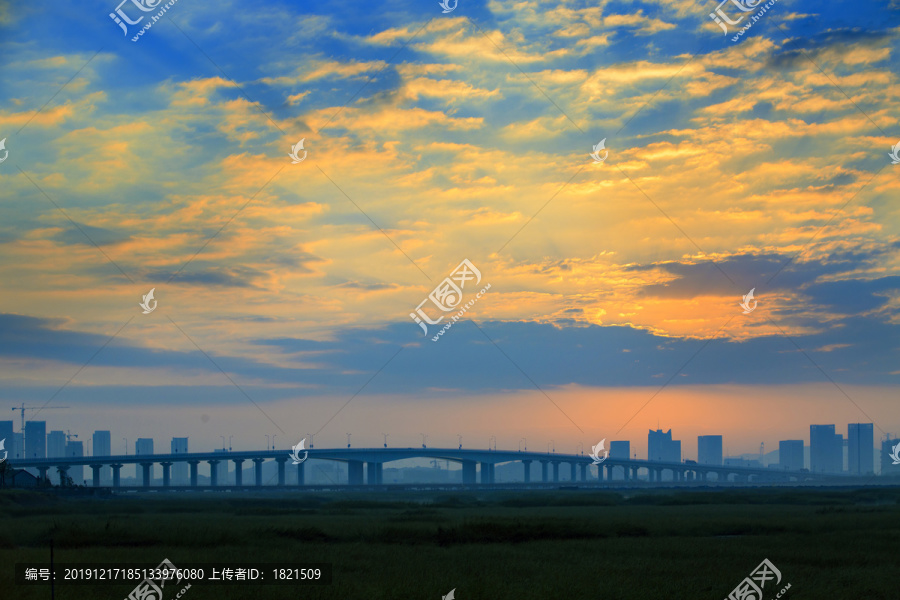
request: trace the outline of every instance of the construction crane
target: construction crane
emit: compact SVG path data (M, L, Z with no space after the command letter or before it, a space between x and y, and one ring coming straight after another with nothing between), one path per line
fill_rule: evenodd
M67 444L70 440L71 442L71 438L78 438L78 434L70 434L69 431L71 431L67 429L66 432L66 436Z
M21 427L20 431L22 436L22 451L25 452L25 410L36 410L38 411L46 409L59 409L70 408L67 406L55 406L33 407L26 407L24 403L19 407L12 407L12 410L19 410L21 413Z

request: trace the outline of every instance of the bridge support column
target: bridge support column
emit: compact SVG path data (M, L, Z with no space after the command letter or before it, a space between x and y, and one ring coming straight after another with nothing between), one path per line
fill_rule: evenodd
M163 482L163 487L169 487L171 484L171 470L172 462L163 462L159 464L162 466Z
M265 459L256 458L252 459L254 463L255 485L258 486L262 486L262 464Z
M210 486L214 487L218 485L218 471L217 467L220 461L218 460L208 460L210 467Z
M48 473L49 467L36 467L39 472L39 478L45 480L49 479L48 478Z
M540 460L541 464L542 482L545 483L549 482L548 475L548 461Z
M382 485L383 467L382 463L372 462L366 463L367 469L367 485Z
M531 466L532 460L524 460L522 461L524 473L524 483L530 483L531 479Z
M139 463L142 468L142 485L145 487L149 487L151 483L151 475L152 471L153 463Z
M91 465L92 473L92 483L93 487L100 487L100 471L103 465Z
M200 461L195 460L188 461L190 468L190 486L194 487L198 486L198 465Z
M630 473L629 468L627 465L623 465L623 478L626 482L630 480Z
M700 473L700 477L703 482L705 482L707 481L709 472L708 471L704 471Z
M109 466L111 466L113 478L113 487L120 487L120 471L123 465L121 464L113 464Z
M235 486L243 486L242 482L243 468L242 464L245 459L231 459L234 463L235 481Z
M638 467L632 467L631 470L631 479L635 480L636 482L638 479Z
M577 467L576 463L572 462L574 463L570 463L570 481L572 482L576 481L576 473Z
M606 467L606 477L607 481L611 482L613 479L613 472L614 466L612 465L605 465Z
M558 483L559 479L559 461L554 461L552 462L553 468L553 481Z
M66 485L66 478L69 470L69 466L58 466L57 469L58 474L61 487Z
M298 485L305 485L305 461L297 465L297 475Z
M364 461L350 460L348 463L348 485L363 485L363 471Z
M587 466L589 466L585 463L581 463L583 464L580 464L580 481L585 482L586 482L587 478Z
M471 461L467 460L462 462L462 467L463 483L471 485L476 483L476 469L477 465L476 461Z
M285 486L285 464L287 460L287 457L278 457L275 459L277 463L278 481L278 486Z
M492 471L493 463L480 462L481 476L481 484L488 484L493 483L493 476Z

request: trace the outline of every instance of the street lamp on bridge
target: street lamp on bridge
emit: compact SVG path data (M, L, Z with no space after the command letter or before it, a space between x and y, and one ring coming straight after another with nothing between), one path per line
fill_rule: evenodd
M520 438L518 446L518 451L521 452L522 450L522 442L524 441L526 446L525 447L526 452L527 450L527 439L525 438Z
M389 435L390 434L383 433L382 434L384 438L384 448L387 448L387 439Z
M496 450L496 436L491 435L489 439L489 446L488 450L490 451L492 442L493 442L493 450Z
M126 457L127 455L127 439L123 437L125 452Z
M422 447L423 449L427 448L426 444L427 436L426 434L422 433L419 434L422 436Z
M462 447L462 438L461 434L458 434L458 439L459 447L458 447L461 451Z

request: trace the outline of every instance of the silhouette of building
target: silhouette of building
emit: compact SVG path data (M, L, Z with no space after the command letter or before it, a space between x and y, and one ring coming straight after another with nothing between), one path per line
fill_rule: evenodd
M51 431L47 436L47 457L51 458L66 457L66 435L64 431L55 430L57 431Z
M850 423L848 427L848 470L850 474L863 475L874 474L874 435L872 423Z
M153 438L138 438L135 443L135 455L150 455L154 454L153 447Z
M810 471L817 473L840 473L842 469L843 442L841 434L835 434L835 425L810 425Z
M723 465L723 437L720 435L706 435L704 436L698 436L698 463L709 465Z
M882 441L881 456L881 476L891 476L896 477L900 476L900 464L894 464L892 457L894 447L900 444L900 439L892 439L889 435ZM898 455L900 455L900 448L898 448Z
M79 441L67 441L65 448L65 456L78 458L84 456L83 442ZM73 481L74 485L82 485L85 483L84 476L84 465L72 465L68 471L68 475Z
M176 485L185 485L189 483L189 478L188 471L189 467L186 462L175 462L171 468L172 483ZM181 454L188 453L188 437L181 438L173 437L171 443L171 454Z
M107 430L98 430L93 432L92 441L92 456L111 456L111 432ZM100 470L101 485L107 485L111 483L111 467L107 466L103 466Z
M798 471L804 467L804 440L783 440L779 442L779 465L781 469L787 470Z
M648 460L653 461L674 462L681 463L681 440L672 440L672 434L671 429L666 432L659 430L654 431L650 430L648 436Z
M627 459L631 458L630 453L630 441L610 441L609 454L610 458L623 459Z
M39 458L46 458L46 421L27 421L25 425L24 439L25 447L25 457L30 459Z

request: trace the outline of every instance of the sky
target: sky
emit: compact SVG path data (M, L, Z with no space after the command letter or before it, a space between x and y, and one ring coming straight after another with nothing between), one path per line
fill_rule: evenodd
M529 445L573 452L602 440L627 439L645 457L647 429L672 429L687 458L696 457L696 435L723 434L730 454L776 448L779 439L809 439L809 423L875 423L875 438L900 433L900 186L890 153L899 140L900 6L897 0L825 3L779 0L767 9L720 5L734 24L727 34L709 17L718 4L662 1L460 2L448 13L435 2L173 2L89 2L74 4L0 2L0 134L9 155L0 163L0 399L37 408L25 415L88 438L94 429L111 429L114 450L139 437L153 437L160 452L172 437L189 436L192 451L220 447L223 434L235 449L258 449L271 434L283 448L313 434L318 447L352 445L418 445L480 447ZM429 296L448 279L464 285L456 296ZM475 279L451 279L462 263L478 269ZM422 329L410 314L422 313L441 323Z

